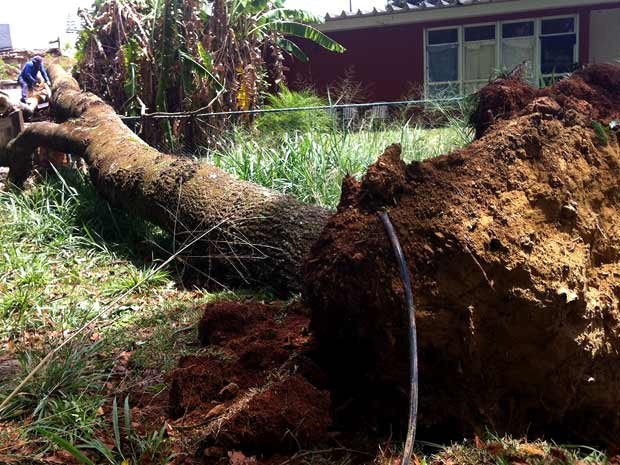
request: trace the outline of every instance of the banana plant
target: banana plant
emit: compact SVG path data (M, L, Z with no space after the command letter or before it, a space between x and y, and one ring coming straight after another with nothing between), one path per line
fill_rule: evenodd
M78 45L78 79L83 86L106 99L120 112L135 113L146 105L149 112L186 112L207 107L217 111L257 108L268 92L276 91L285 82L284 63L286 53L305 62L308 58L294 38L298 37L309 40L332 52L342 53L345 48L314 27L321 19L304 11L286 8L283 0L97 0L90 11L84 10L81 16L85 27ZM174 125L151 122L144 124L141 135L150 142L160 142L164 134L169 141L181 137L188 120Z

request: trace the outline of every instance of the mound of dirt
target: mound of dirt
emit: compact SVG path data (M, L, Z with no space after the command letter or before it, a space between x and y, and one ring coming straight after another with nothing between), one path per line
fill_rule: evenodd
M559 105L556 116L561 119L572 112L576 112L580 117L598 120L605 124L619 117L620 99L620 66L611 64L600 64L590 66L573 74L570 79L561 80L554 86L536 90L517 76L497 80L481 89L478 94L479 104L471 119L476 131L477 138L481 137L496 121L508 120L520 115L533 113L533 109L527 107L536 99L547 97Z
M312 309L312 327L320 345L323 363L333 381L333 401L340 420L389 428L406 422L408 394L408 348L407 323L401 280L390 243L377 212L386 208L397 231L414 281L420 353L420 427L429 434L460 435L482 431L486 427L499 432L564 437L619 447L620 430L620 149L616 136L601 125L594 131L592 118L605 122L620 115L620 66L596 66L580 72L543 94L522 84L496 82L481 91L480 116L491 110L494 122L482 131L486 134L466 148L440 158L404 165L398 146L389 147L361 182L345 179L341 203L312 250L305 266L304 299Z
M315 444L324 438L331 421L329 392L325 390L326 376L307 355L316 347L308 332L308 316L299 305L222 302L206 306L199 327L199 338L205 347L206 355L183 357L173 374L169 396L171 413L176 419L171 428L182 432L185 439L195 441L198 456L202 455L214 462L226 457L229 451L234 450L249 454L269 455Z

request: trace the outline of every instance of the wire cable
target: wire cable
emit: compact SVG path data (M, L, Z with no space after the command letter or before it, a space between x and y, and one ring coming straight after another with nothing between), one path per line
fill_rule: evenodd
M396 259L398 263L405 294L405 300L408 316L410 371L410 402L407 437L401 462L402 465L409 465L413 450L415 440L417 420L418 400L418 371L417 338L415 316L415 309L411 281L406 260L396 232L387 212L383 211L378 213L382 221L392 246Z

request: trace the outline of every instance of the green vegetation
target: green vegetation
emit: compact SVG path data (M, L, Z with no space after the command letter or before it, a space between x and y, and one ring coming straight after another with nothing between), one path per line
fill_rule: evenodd
M219 111L257 108L267 90L284 82L284 55L302 60L308 59L291 37L302 37L332 52L341 53L345 48L311 25L321 22L320 18L301 10L286 8L284 0L229 0L225 1L137 0L124 1L121 8L115 0L102 0L94 3L90 12L84 14L85 27L77 44L77 77L82 87L102 97L120 113L139 114L141 100L152 111L178 112L206 108ZM161 126L155 125L144 133L154 145L165 137L170 146L183 141L183 128L165 121ZM101 76L116 76L112 81Z
M13 65L5 62L4 60L0 59L0 80L16 80L19 74L20 69Z
M609 144L609 140L610 134L609 128L604 125L598 121L593 120L591 124L596 136L598 141L601 145L605 146Z
M367 168L388 145L397 142L403 146L403 156L406 161L421 160L445 154L468 144L472 139L473 133L466 123L467 118L460 108L451 113L443 112L444 126L436 129L428 129L407 121L386 123L375 121L371 118L361 121L355 131L344 130L333 124L324 132L311 129L304 131L288 130L294 125L305 126L319 113L326 115L324 111L311 111L282 113L281 120L267 116L269 124L259 125L257 130L243 129L238 127L220 140L213 150L206 152L206 158L221 168L242 178L295 196L305 202L335 208L339 199L342 179L347 174L360 178ZM301 113L300 122L289 117L291 113ZM281 122L284 129L277 130L276 122ZM289 97L282 97L290 101Z
M7 79L8 79L8 74L7 76L8 70L7 65L1 58L0 61L0 80Z
M124 399L136 391L155 396L165 395L165 376L177 363L180 356L206 350L190 343L197 338L193 326L200 317L200 305L213 299L238 298L243 294L227 292L213 294L200 290L184 290L179 284L174 265L161 269L160 264L170 256L172 238L156 227L112 207L96 195L87 177L73 173L51 174L26 192L0 192L0 342L6 349L0 359L0 404L22 380L28 379L17 396L11 397L0 412L0 441L14 442L31 456L61 449L75 456L92 460L94 451L109 464L121 464L125 459L138 464L141 457L157 457L152 463L164 463L167 455L161 424L146 431L124 427L129 414L126 406L115 406L113 398ZM331 122L325 132L317 133L307 126L299 131L277 130L277 126L234 130L210 156L219 166L244 178L293 194L308 202L335 207L343 175L349 173L359 177L389 143L401 141L408 159L420 159L450 151L470 138L464 125L431 130L405 124L376 129L376 124L362 122L357 132L337 130ZM58 352L49 363L35 373L36 366L66 338L83 327L87 329ZM121 442L104 440L115 436L118 427ZM247 297L270 300L255 293Z
M36 457L42 452L77 444L82 452L96 450L112 464L121 464L125 457L139 464L138 455L154 455L162 443L160 431L139 432L133 429L123 432L122 448L106 446L100 439L107 437L114 421L113 396L134 391L138 385L157 396L167 371L174 367L179 357L193 348L189 341L196 339L193 331L174 333L180 328L192 327L199 317L197 306L214 299L240 296L227 293L213 294L182 289L173 279L174 269L157 269L158 264L170 254L156 252L167 248L171 239L154 227L113 208L97 197L89 179L70 172L67 176L52 175L27 192L0 192L0 345L0 404L22 380L27 380L17 396L10 397L0 412L0 463L10 456ZM38 371L34 370L44 357L80 328L86 328Z
M325 110L317 110L315 111L294 111L278 112L261 114L256 120L256 127L259 132L271 135L283 136L296 133L322 133L329 132L335 124L334 118ZM325 106L327 102L308 90L299 92L290 91L287 87L282 87L278 93L267 95L267 103L263 108L267 110L278 110L294 108Z

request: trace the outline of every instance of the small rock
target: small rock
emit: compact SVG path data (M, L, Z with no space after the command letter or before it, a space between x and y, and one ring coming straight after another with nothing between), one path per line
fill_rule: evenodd
M565 300L565 303L571 303L571 302L579 300L578 294L567 288L563 287L557 290L557 295L562 296L564 296Z
M563 205L561 209L560 216L565 219L571 219L571 220L577 217L577 210L573 203L569 203L564 205Z

